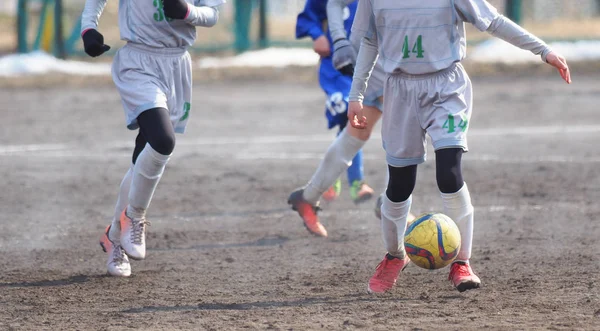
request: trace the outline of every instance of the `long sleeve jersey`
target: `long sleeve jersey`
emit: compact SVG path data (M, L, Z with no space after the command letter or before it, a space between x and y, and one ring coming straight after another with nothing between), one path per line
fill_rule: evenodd
M359 0L327 0L327 16L330 35L332 40L336 41L340 39L350 39L357 51L360 45L360 41L364 35L359 33L350 34L346 27L344 16L344 9L348 6L354 4Z
M185 0L188 4L188 16L182 20L169 19L164 15L162 0L119 0L119 23L121 39L130 42L158 48L178 48L191 46L196 38L196 26L210 27L216 24L219 18L218 6L226 2L223 0ZM82 33L90 29L97 29L99 19L108 0L87 0L82 15Z
M540 55L544 61L551 50L545 43L500 14L491 4L484 0L360 0L353 27L352 33L363 34L350 97L350 101L361 101L371 71L378 57L386 73L391 74L400 72L417 75L431 73L442 70L465 58L466 52L465 22L472 24L481 31L486 31L516 46Z
M328 0L307 0L303 11L298 15L296 27L296 38L300 38L309 37L314 40L323 35L327 37L332 47L334 41L340 38L332 37L331 31L332 31L331 25L328 30L324 27L326 22L329 22L327 8L328 4ZM344 36L350 34L357 7L356 0L348 1L340 8L340 17L336 20L343 31Z

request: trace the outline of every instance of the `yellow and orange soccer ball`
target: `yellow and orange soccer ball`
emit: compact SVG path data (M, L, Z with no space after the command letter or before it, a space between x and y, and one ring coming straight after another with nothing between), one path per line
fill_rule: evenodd
M453 220L449 217L440 213L428 213L418 217L408 224L404 239L404 243L407 254L413 263L420 267L427 269L440 269L452 263L456 258L460 249L461 243L461 237L459 229Z

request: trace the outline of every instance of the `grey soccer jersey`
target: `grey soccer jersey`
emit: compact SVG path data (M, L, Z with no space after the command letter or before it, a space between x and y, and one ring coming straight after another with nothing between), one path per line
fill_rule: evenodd
M164 16L161 0L119 0L119 23L121 39L126 41L158 48L171 48L186 47L192 45L196 38L196 26L212 26L217 22L218 18L217 6L225 2L225 0L185 0L189 5L189 15L183 20L172 20ZM82 32L89 29L97 29L99 19L108 0L87 0L82 16Z
M350 96L351 101L362 100L362 95L366 89L368 76L378 56L387 74L402 73L418 75L436 72L447 68L465 58L466 54L465 22L471 23L481 31L486 31L519 47L541 55L543 59L551 51L543 42L498 13L496 9L485 0L364 0L360 0L351 34L364 34L357 62L352 90Z

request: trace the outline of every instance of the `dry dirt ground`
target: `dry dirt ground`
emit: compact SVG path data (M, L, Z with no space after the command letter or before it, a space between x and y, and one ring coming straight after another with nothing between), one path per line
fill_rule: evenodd
M392 293L378 297L366 294L366 283L383 254L379 225L373 214L373 200L355 207L345 190L339 200L325 206L321 216L331 235L326 240L307 234L298 216L285 205L288 193L306 182L335 133L325 130L322 95L315 83L231 80L210 84L202 81L195 86L193 111L187 133L178 138L178 145L151 205L147 260L133 263L133 277L126 279L105 276L105 256L96 244L111 216L119 182L128 166L134 133L126 131L118 93L111 85L88 87L5 88L0 90L0 271L0 330L72 330L168 329L212 330L267 329L281 330L344 329L389 330L600 330L600 189L599 114L600 88L596 74L575 73L572 87L562 83L557 75L535 75L474 77L475 109L470 132L471 151L464 158L464 172L477 210L472 265L483 281L482 289L458 294L446 280L448 269L428 271L412 266L406 269ZM420 170L413 202L415 213L441 210L431 158ZM385 164L378 134L365 146L367 179L379 192L383 187Z

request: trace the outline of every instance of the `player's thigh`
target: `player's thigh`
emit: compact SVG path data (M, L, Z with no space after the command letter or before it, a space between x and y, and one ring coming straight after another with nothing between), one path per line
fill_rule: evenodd
M378 122L382 115L381 111L377 108L372 106L363 105L363 113L367 120L367 127L364 129L358 129L348 125L347 130L350 135L358 139L365 141L369 139L376 124Z

